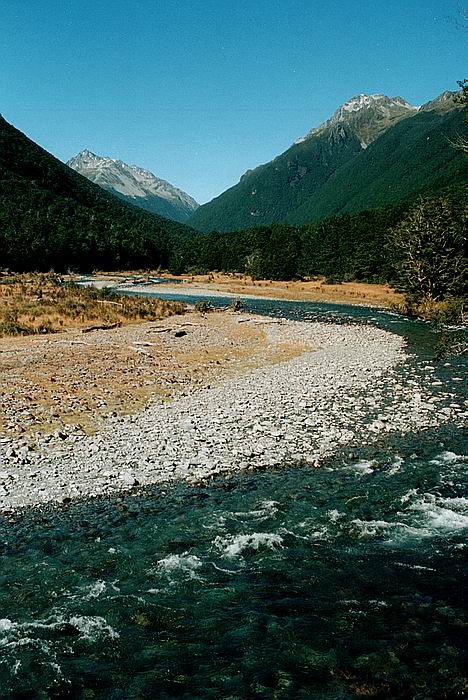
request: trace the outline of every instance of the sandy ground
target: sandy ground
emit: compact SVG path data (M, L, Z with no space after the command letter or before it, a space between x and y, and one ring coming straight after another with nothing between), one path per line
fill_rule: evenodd
M191 313L154 322L137 323L110 330L102 330L84 334L78 328L53 335L0 339L0 436L20 438L32 445L36 435L53 433L71 424L79 432L93 433L105 417L135 413L154 399L168 399L216 383L227 377L243 374L252 368L288 360L311 348L299 343L273 343L264 331L265 319L228 312L213 312L204 315Z

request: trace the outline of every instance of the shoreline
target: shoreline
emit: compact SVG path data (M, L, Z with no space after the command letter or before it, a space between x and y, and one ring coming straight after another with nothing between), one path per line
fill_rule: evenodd
M191 381L170 400L155 397L142 409L128 415L111 414L102 418L95 434L61 431L52 438L39 437L34 445L16 449L14 440L1 438L0 512L9 513L21 508L53 502L59 504L77 498L112 495L146 486L178 481L197 483L226 473L300 463L316 468L340 449L375 442L382 433L406 432L435 426L449 419L449 413L440 415L426 385L427 375L405 365L406 356L401 338L389 332L365 325L338 325L258 318L241 314L234 320L242 329L260 322L270 352L279 346L296 348L293 352L271 364L264 356L260 364L238 368L232 375L219 376L213 385L209 374L201 386Z
M96 286L112 286L117 282L116 291L136 292L140 290L144 292L156 293L162 297L170 295L178 295L182 298L192 296L236 298L267 299L274 301L300 301L304 302L362 306L391 310L393 304L398 305L404 297L386 285L359 283L326 284L322 281L301 282L297 281L286 282L266 280L253 281L241 276L217 273L179 278L161 274L160 279L165 279L163 283L140 282L140 286L129 282L129 275L113 273L96 275L90 282ZM145 276L135 276L142 280Z

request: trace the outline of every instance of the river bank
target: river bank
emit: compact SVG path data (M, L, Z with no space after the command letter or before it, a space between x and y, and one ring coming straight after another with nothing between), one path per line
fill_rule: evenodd
M147 274L127 273L103 273L92 277L92 283L97 286L108 286L117 285L120 291L136 291L139 285L144 284L145 292L153 292L163 297L167 295L221 297L230 297L320 302L368 306L380 308L396 307L403 302L403 297L387 284L371 284L360 282L327 283L323 278L305 281L252 280L250 277L235 273L222 273L214 272L203 275L188 275L176 277L167 274L156 277Z
M60 380L54 397L68 398L77 409L81 400L77 393L87 394L85 386L95 384L101 390L103 377L113 386L115 377L126 367L119 386L134 388L142 403L121 411L98 390L102 403L92 406L88 395L85 401L93 429L87 431L82 423L64 423L52 433L47 429L5 433L0 442L0 507L4 512L19 507L113 493L150 484L179 480L197 483L223 473L301 463L315 468L341 449L375 442L384 434L428 429L463 413L460 405L437 410L446 395L432 395L432 366L404 369L406 357L400 336L369 326L308 323L223 313L176 321L172 319L94 334L84 346L68 334L66 349L61 338L35 339L35 350L44 360L44 352L70 370ZM84 365L95 370L99 366L92 348L105 357L100 374L84 373ZM24 349L27 338L17 342L24 373L25 357L37 368ZM30 410L14 411L19 425L35 414ZM363 471L373 470L376 465L362 464ZM69 384L74 373L75 384Z
M129 365L121 383L137 392L133 384L180 377L185 366L187 382L167 386L167 396L156 395L139 409L89 411L96 420L93 432L62 430L41 437L26 423L36 406L9 417L26 425L26 433L3 435L0 444L1 473L0 552L2 567L0 646L3 652L0 685L9 698L40 693L53 697L197 697L215 700L220 697L383 697L390 698L462 696L466 685L462 590L467 526L463 430L463 357L433 364L434 331L426 324L372 309L250 300L245 307L263 316L214 312L193 320L186 316L82 335L71 333L17 340L13 354L0 355L2 377L22 396L22 378L44 380L44 374L57 380L42 388L58 411L66 397L111 400L105 392ZM189 356L201 358L207 347L226 361L189 364ZM289 352L273 365L267 362L279 345ZM170 366L178 351L187 359Z

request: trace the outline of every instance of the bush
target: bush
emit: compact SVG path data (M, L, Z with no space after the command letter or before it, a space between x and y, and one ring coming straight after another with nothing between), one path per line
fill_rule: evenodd
M399 284L418 303L429 303L463 295L466 278L466 258L464 250L466 244L465 225L465 213L460 206L445 196L431 199L422 199L389 235L390 246L398 260L397 266Z
M238 299L233 299L229 304L228 309L235 312L240 312L244 310L244 306L240 300Z
M435 323L443 325L455 325L464 322L464 300L459 298L454 298L431 305L426 312L425 318Z
M206 313L212 310L212 308L213 308L211 304L203 300L198 300L195 304L194 308L195 312L200 313Z
M465 354L467 350L467 346L466 333L462 331L443 331L439 336L438 340L434 349L434 358L436 361L442 359L448 355L458 355Z
M324 279L323 284L328 285L340 285L344 282L340 276L328 276Z

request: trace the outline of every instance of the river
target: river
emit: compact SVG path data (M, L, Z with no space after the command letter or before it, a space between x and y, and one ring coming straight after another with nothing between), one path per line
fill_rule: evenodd
M9 520L0 518L0 698L9 700L80 699L112 700L147 699L344 699L360 697L434 699L466 697L463 586L468 521L465 482L467 461L461 431L449 422L437 430L405 435L385 434L374 445L353 445L318 468L280 468L219 478L208 486L175 485L146 488L143 494L72 502L67 506L25 510ZM405 337L411 365L432 359L435 335L427 324L369 308L251 299L243 303L249 311L293 319L375 324ZM431 377L434 393L443 392L453 404L464 401L464 360L453 358L435 365Z

